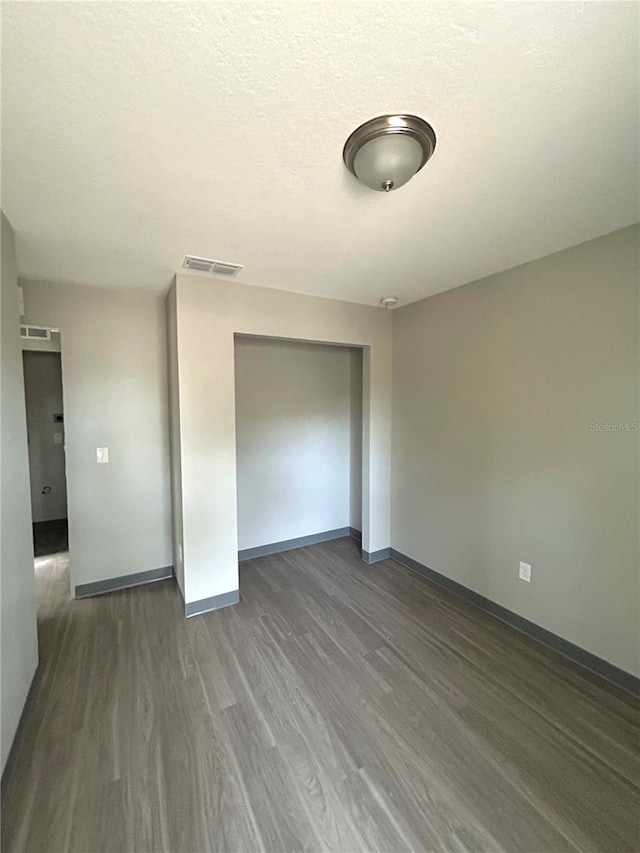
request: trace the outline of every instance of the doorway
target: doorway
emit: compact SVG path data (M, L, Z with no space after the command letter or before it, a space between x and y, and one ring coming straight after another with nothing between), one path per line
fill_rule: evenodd
M65 440L61 352L24 349L23 360L33 532L34 552L36 559L49 555L68 552L67 495L65 465Z

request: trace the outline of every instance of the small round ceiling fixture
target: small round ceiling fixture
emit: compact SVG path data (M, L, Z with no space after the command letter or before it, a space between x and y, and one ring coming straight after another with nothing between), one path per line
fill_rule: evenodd
M390 297L385 297L380 300L380 305L386 309L390 309L396 305L398 301L397 297L389 296Z
M343 150L343 160L348 170L357 178L373 190L389 192L407 183L427 162L435 150L436 138L434 130L426 121L414 115L401 114L379 116L364 123L349 136Z

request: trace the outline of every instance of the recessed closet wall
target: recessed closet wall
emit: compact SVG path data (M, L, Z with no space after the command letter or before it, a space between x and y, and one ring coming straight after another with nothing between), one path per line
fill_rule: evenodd
M235 338L254 337L359 350L362 362L362 461L356 464L362 471L361 497L353 497L354 506L361 505L361 522L348 525L361 528L363 554L379 558L390 545L391 314L378 308L355 304L179 273L167 301L169 340L174 485L173 490L174 530L174 564L188 615L234 603L239 597L238 551L243 550L238 537L237 460ZM350 491L357 493L361 487L350 481Z
M362 352L352 348L273 339L235 336L236 444L238 518L238 546L240 551L306 536L348 528L360 519L362 464Z

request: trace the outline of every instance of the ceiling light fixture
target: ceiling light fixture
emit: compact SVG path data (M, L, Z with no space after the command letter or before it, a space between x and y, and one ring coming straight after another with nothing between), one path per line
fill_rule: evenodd
M405 184L425 165L435 150L436 136L432 127L425 121L417 116L402 114L379 116L364 123L350 135L344 146L343 157L347 169L357 178L373 190L388 192Z

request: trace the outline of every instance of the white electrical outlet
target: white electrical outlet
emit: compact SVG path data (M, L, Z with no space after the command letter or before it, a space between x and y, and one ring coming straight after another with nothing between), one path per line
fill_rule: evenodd
M96 462L99 464L105 464L109 462L109 447L97 447L96 450Z
M178 543L178 555L179 561L182 565L183 559L183 552L182 545Z
M519 577L522 581L531 582L531 565L524 562L520 562L519 567Z

